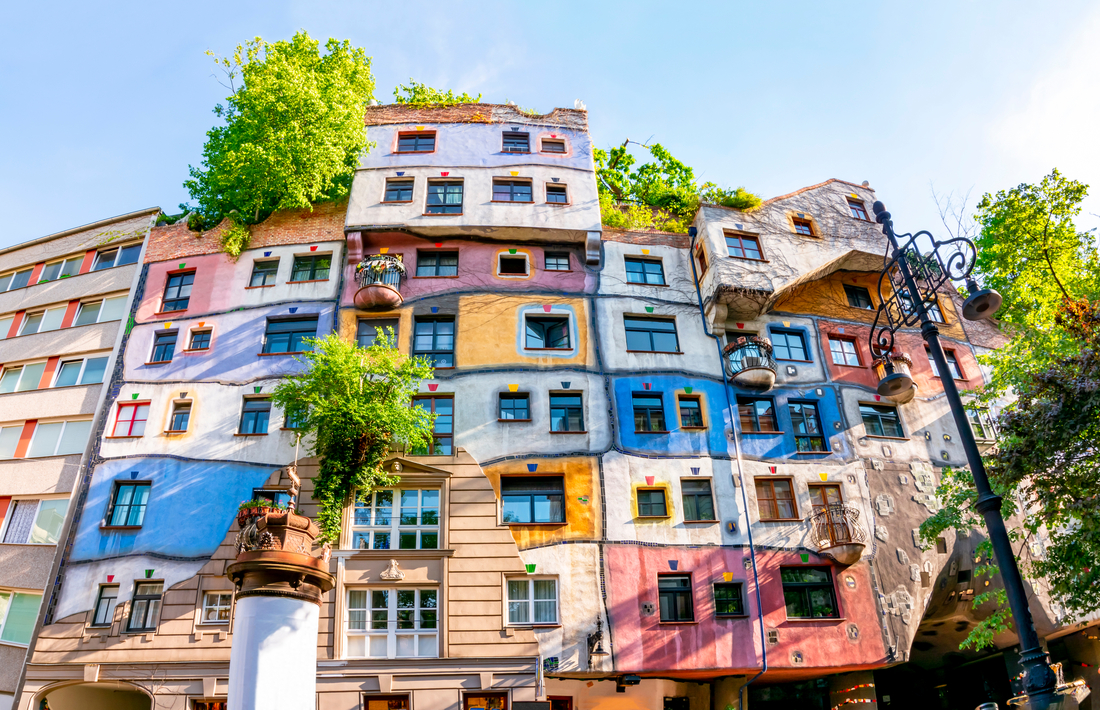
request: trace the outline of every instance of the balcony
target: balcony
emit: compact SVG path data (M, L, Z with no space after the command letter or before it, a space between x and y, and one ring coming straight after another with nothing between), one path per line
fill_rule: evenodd
M841 565L849 566L859 561L866 542L866 534L858 520L860 513L854 506L842 503L833 503L823 506L815 506L814 511L807 521L810 525L811 540L820 554L835 560Z
M354 277L359 287L354 297L354 304L359 308L367 310L391 310L401 305L403 301L399 288L401 277L407 270L399 258L388 255L375 255L364 258L356 267Z
M775 382L777 366L773 356L773 347L768 339L755 336L741 336L726 346L723 351L727 373L737 386L754 389L765 390L770 389Z
M913 399L917 391L917 385L912 382L911 370L912 360L908 354L893 351L886 357L880 357L873 362L874 370L880 382L891 374L901 374L909 379L909 386L900 388L891 394L883 394L884 398L899 404L907 403ZM901 378L895 378L895 382L904 384L905 380ZM879 393L884 391L880 388ZM889 362L890 367L886 367Z

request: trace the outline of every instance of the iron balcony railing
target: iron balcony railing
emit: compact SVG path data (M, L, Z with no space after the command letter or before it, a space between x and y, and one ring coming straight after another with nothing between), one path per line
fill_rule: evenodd
M866 544L866 534L859 521L860 511L853 506L843 503L834 503L824 506L814 506L814 512L807 518L811 528L811 541L821 550L849 544Z
M393 257L384 255L365 258L356 268L355 278L360 288L364 288L373 285L386 285L398 291L401 277L405 272L405 267L399 260Z
M724 349L725 363L728 374L736 380L740 374L753 370L767 370L771 372L773 382L777 366L776 362L773 356L772 346L769 340L755 336L742 336L729 343Z

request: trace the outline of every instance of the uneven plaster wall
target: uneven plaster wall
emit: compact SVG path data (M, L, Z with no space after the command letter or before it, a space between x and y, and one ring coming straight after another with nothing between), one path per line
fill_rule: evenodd
M659 372L666 371L700 373L716 377L721 376L713 341L705 337L697 305L683 301L655 301L650 299L618 297L614 298L602 298L597 301L597 314L601 339L601 349L604 365L609 371L630 372ZM679 345L679 353L628 352L624 316L674 319Z
M499 499L500 492L500 480L502 476L562 476L565 495L565 522L559 525L542 523L532 525L510 524L510 531L520 550L551 545L567 540L592 541L600 538L602 497L600 490L599 463L596 457L578 456L576 457L550 458L541 460L530 458L502 462L485 468L485 474L491 483Z
M687 249L668 245L603 241L604 265L600 272L600 295L605 296L623 296L648 301L655 305L672 301L692 305L695 309L695 318L699 320L697 301L692 271ZM628 283L625 258L636 258L649 261L660 261L664 276L665 286Z

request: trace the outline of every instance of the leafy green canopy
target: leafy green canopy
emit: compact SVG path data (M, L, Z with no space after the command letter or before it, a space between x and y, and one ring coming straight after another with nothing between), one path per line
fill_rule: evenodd
M475 97L467 93L457 95L451 90L443 91L430 87L423 83L417 82L410 78L409 86L399 84L394 90L395 103L415 107L438 106L449 106L464 103L479 103L482 97L480 93Z
M226 124L208 130L201 167L190 166L190 179L184 183L197 207L199 227L211 228L230 215L238 226L260 222L276 210L309 208L313 203L338 199L348 194L354 171L368 142L363 116L374 89L370 58L346 41L328 40L322 55L317 41L301 30L289 41L267 42L258 37L236 48L231 57L214 59L233 81L239 76L244 84L213 111ZM238 232L230 249L244 248L236 243L248 240Z
M394 338L392 328L387 334L380 334L374 345L363 348L334 334L309 341L314 349L299 357L308 367L303 373L285 378L275 389L271 399L295 422L308 446L309 454L320 459L319 472L314 481L313 499L320 505L318 521L322 539L335 543L340 537L342 507L352 494L363 496L376 487L392 485L398 480L384 471L382 464L393 447L406 446L415 449L430 445L434 415L419 407L409 406L422 380L431 376L433 367L423 358L409 358L390 346Z
M761 198L740 187L731 190L720 188L711 182L696 184L693 170L677 159L660 144L645 146L654 160L634 167L637 160L628 150L629 141L607 151L596 149L594 153L603 222L608 226L626 228L652 227L668 231L685 231L702 201L743 210L755 208L761 204Z

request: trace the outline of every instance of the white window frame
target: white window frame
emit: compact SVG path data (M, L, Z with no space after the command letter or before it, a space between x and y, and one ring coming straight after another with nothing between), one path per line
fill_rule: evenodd
M59 500L67 502L64 514L67 518L69 500L68 496L41 496L37 497L31 496L13 497L10 501L8 513L5 517L3 523L0 527L0 544L45 546L56 545L60 543L60 538L54 542L30 542L30 534L38 524L38 519L42 512L42 503L46 501L55 501ZM34 523L25 542L7 542L6 539L9 527L13 518L12 509L17 502L37 501L34 518Z
M369 495L369 506L358 506L358 497L353 501L351 519L352 549L386 549L400 553L400 533L416 533L416 547L407 549L441 549L442 543L441 527L442 491L439 487L427 485L423 487L398 487L373 490ZM417 491L417 525L401 525L401 493L406 491ZM392 500L389 526L374 525L377 518L377 495L381 492L391 492ZM437 523L433 525L422 525L425 492L437 492L436 517ZM371 510L371 525L356 525L355 520L355 508ZM386 548L373 548L376 533L389 534L390 547ZM422 548L423 533L436 533L436 548ZM367 546L360 548L355 540L357 532L367 539Z
M24 391L31 391L39 389L37 383L34 388L20 390L19 387L26 372L26 368L41 363L48 363L48 360L38 360L34 361L15 364L5 364L0 372L0 381L9 372L14 369L19 368L20 372L15 388L11 392L5 394L12 394ZM39 375L39 384L41 381L41 377L45 369Z
M98 303L101 305L94 322L81 325L97 324L103 322L111 322L103 320L104 306L107 300L120 298L125 300L128 296L124 294L116 296L107 296L96 300L82 301L79 306L73 320L73 327L75 327L83 309L87 305ZM124 320L126 316L125 311L117 320Z
M227 625L231 622L233 605L233 594L232 590L212 590L203 592L202 606L200 612L199 624L204 625ZM229 617L224 620L207 620L207 610L219 611L225 608L229 613ZM220 597L225 596L229 599L228 604L224 605L217 603L212 605L207 602L210 596Z
M994 441L997 435L996 428L992 420L992 415L989 407L982 407L972 404L967 404L965 408L967 415L968 424L972 427L969 415L970 410L976 412L978 416L980 425L982 426L985 436L980 438L975 435L976 440L980 442Z
M8 339L8 333L10 332L11 326L14 321L15 315L14 314L6 316L0 317L0 340Z
M91 271L104 270L116 267L119 254L123 249L135 246L139 246L139 261L140 259L140 246L141 242L106 246L98 250L91 266ZM97 269L100 263L101 255L112 250L116 252L111 265L102 269Z
M6 592L9 596L6 603L0 601L0 637L6 629L11 604L17 595L24 595L39 598L39 607L41 606L43 595L42 591L36 591L28 589L16 588L0 588L0 592ZM0 640L0 645L7 645L25 648L30 643L21 643L16 641L4 640Z
M93 604L91 618L87 626L93 628L109 628L113 623L114 615L119 603L118 600L121 593L121 584L98 584L95 590L95 599ZM103 599L103 593L105 589L115 589L114 601L110 608L110 612L107 617L107 622L97 624L96 619L98 614L100 603Z
M370 656L370 638L384 636L387 640L387 659L404 658L439 658L440 628L442 623L440 587L422 587L346 587L345 592L345 608L342 629L345 636L345 658L363 658L380 659L384 656ZM435 654L430 656L397 656L397 636L412 636L418 653L420 646L420 637L434 636L436 640ZM415 608L414 629L397 629L397 602L399 592L415 592ZM435 615L435 629L420 629L421 619L419 612L425 608L421 606L421 592L434 592L436 596ZM374 607L372 607L374 592L388 592L387 605L386 631L370 628L376 622L373 618ZM364 644L366 655L360 656L349 655L350 640L355 637L365 637ZM364 611L364 628L360 630L353 630L349 627L352 611ZM352 592L365 592L367 606L353 609L350 603Z
M59 280L65 275L66 267L70 262L74 262L76 266L74 272L67 275L69 277L79 275L79 270L85 255L79 255L58 260L46 263L40 276L38 283L48 282ZM45 279L46 270L52 266L60 264L58 275L52 279Z
M548 313L543 309L530 309L522 311L520 326L521 349L526 352L536 353L535 357L553 356L564 357L575 357L578 350L579 333L571 311L552 307ZM527 346L527 331L526 322L528 317L539 318L566 318L569 331L570 343L570 348L531 348Z
M558 578L553 576L531 576L521 577L505 577L504 602L505 625L522 627L539 626L560 626L560 587ZM548 600L534 600L534 585L536 581L546 582L551 580L554 584L554 597L553 601L554 615L554 621L534 621L535 603ZM527 598L520 600L511 600L509 586L516 582L526 582ZM525 604L527 612L527 621L512 621L512 604Z
M530 255L524 252L518 250L514 255L506 251L498 253L496 264L496 277L504 279L529 279L532 274L532 261ZM526 267L524 274L507 274L501 272L502 262L504 258L516 259L521 258L524 260Z
M17 269L1 274L0 275L0 281L6 277L9 279L4 285L0 292L6 292L12 290L14 290L11 285L14 281L14 277L19 274L28 271L30 271L33 276L33 266L29 268ZM25 288L33 285L28 282L27 286L18 288Z
M102 355L85 356L81 359L74 358L67 360L63 359L59 360L58 364L49 387L54 388L60 386L65 387L80 386L83 384L102 384L103 380L98 383L82 383L88 361L92 359L106 358L109 363L110 357L110 352ZM77 382L73 385L58 385L57 382L60 376L62 369L65 364L73 363L79 361L81 364L77 377ZM105 368L104 377L106 378L107 372Z
M64 455L76 455L75 453L71 454L58 454L57 452L64 437L67 425L71 423L84 422L91 422L93 419L71 419L73 420L53 421L45 421L39 420L36 424L27 448L28 455L23 458L43 458L51 456ZM53 453L33 457L28 454L33 448L41 426L48 424L55 424L60 422L64 425L59 433L57 441L53 449Z

